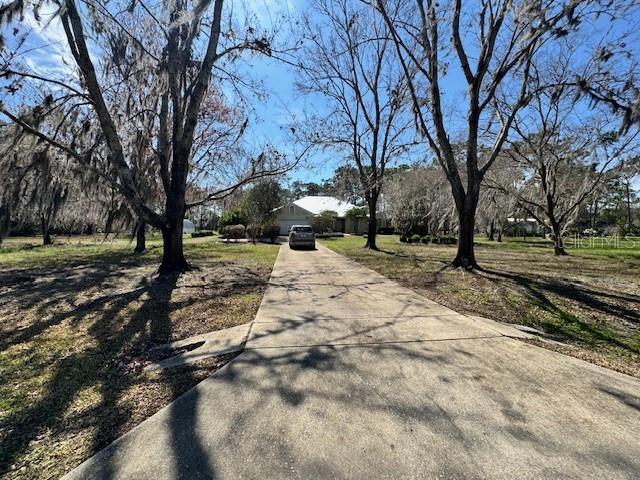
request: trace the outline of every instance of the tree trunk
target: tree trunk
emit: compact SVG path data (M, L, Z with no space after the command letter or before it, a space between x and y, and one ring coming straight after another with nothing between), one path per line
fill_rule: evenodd
M479 267L475 258L474 243L475 218L479 197L481 178L473 182L469 180L467 193L461 188L456 188L452 186L452 191L454 198L458 215L458 247L457 254L452 263L453 267L463 268L470 270Z
M498 233L497 240L498 242L502 242L502 232L503 234L502 227L503 229L502 224L500 224L498 229Z
M371 191L367 192L366 197L369 212L367 234L367 240L364 248L375 250L379 250L376 243L377 227L377 218L376 214L377 210L377 205L379 192L373 188Z
M168 274L185 272L191 269L184 256L183 249L183 227L182 218L178 217L168 225L162 228L163 244L163 255L162 262L159 269L159 274Z
M43 244L44 246L51 245L53 242L50 233L49 223L42 215L41 217L41 231L43 239Z
M489 236L488 240L490 241L494 241L494 235L495 221L496 220L492 219L490 224L489 231Z
M627 226L627 230L630 231L632 223L632 218L631 199L630 182L626 182L626 192Z
M567 255L564 245L562 234L560 227L557 223L553 223L552 226L553 233L554 251L555 255L560 256Z
M133 253L140 254L146 251L146 224L143 222L138 222L136 226L136 232L135 230L136 240L136 246Z
M370 206L369 211L368 226L367 241L364 247L373 250L378 250L377 243L376 245L377 225L376 209L375 206L372 209Z
M10 210L9 206L5 205L0 207L0 244L2 244L2 241L8 236L10 228Z
M475 258L474 249L474 238L475 216L475 211L466 206L458 214L459 223L458 244L458 249L456 257L451 266L469 269L478 268Z

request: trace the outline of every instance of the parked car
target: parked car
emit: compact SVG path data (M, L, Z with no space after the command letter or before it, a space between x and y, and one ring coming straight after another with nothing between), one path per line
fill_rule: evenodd
M289 246L292 250L297 247L310 247L315 249L315 237L313 229L310 225L292 225L289 231Z

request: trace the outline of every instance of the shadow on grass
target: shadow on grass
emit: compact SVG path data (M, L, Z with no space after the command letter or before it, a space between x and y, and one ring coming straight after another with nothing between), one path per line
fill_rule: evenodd
M546 311L553 314L558 318L558 322L544 321L539 323L550 333L580 341L597 342L603 342L611 344L636 354L640 354L640 346L626 341L618 333L602 324L583 321L574 314L562 308L551 300L550 295L573 302L586 309L595 310L598 314L612 316L637 325L640 324L640 297L633 295L617 294L578 285L573 283L541 278L535 279L519 274L488 269L483 269L482 273L486 274L486 278L494 282L507 280L522 288L531 301Z
M123 433L123 427L131 420L133 404L122 397L126 391L137 384L149 382L132 360L144 355L151 345L169 343L172 332L170 314L172 310L171 299L178 275L157 277L149 283L144 279L131 290L123 294L108 295L79 306L74 311L55 315L49 321L39 323L16 336L4 340L10 343L27 340L67 318L72 322L80 322L85 314L99 306L106 305L89 328L88 334L93 341L88 341L85 349L60 359L51 368L52 373L46 385L42 399L32 403L2 419L1 426L5 433L0 452L0 472L6 472L35 439L48 430L83 429L92 424L91 452L103 448ZM177 379L172 375L162 375L158 381L171 389L173 398L196 383L189 369L185 369ZM85 389L98 389L100 399L99 404L75 413L67 414L70 408ZM112 269L107 269L83 280L97 283ZM130 316L124 312L131 302L142 301L138 309ZM197 438L189 442L192 448L197 448ZM66 286L62 290L72 290L74 286ZM141 300L146 293L147 299Z
M87 259L72 261L64 267L57 266L10 270L0 273L0 308L17 299L20 309L25 311L35 307L37 314L48 319L31 323L27 328L13 329L6 324L0 333L0 351L9 346L27 341L49 328L68 318L82 318L84 313L115 300L120 304L137 299L146 289L146 285L140 285L128 291L102 295L90 301L77 305L69 311L64 311L50 315L51 310L59 310L59 302L69 299L98 288L107 288L115 281L132 272L135 267L150 263L138 256L133 256L126 252L119 253L109 252L95 256L90 263Z

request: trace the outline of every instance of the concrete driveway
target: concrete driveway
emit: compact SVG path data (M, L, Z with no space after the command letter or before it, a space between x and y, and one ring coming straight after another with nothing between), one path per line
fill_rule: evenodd
M244 354L72 472L67 478L115 479L362 478L577 478L638 478L640 474L640 381L503 335L518 331L462 316L322 247L315 251L292 251L282 246L270 284L249 335Z

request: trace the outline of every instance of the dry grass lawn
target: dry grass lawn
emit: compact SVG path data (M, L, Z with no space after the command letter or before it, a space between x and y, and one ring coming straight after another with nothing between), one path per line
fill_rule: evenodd
M149 252L140 257L130 254L133 247L127 240L103 241L85 236L80 239L59 238L53 247L30 247L37 239L10 239L0 250L0 447L0 475L10 479L57 478L74 467L196 384L229 360L230 356L204 360L193 365L163 372L143 372L151 347L198 334L244 323L254 318L277 253L276 245L222 244L212 237L185 240L187 257L198 269L178 277L159 277L155 275L161 251L160 240L151 240Z
M337 239L323 240L324 245L461 313L478 315L501 321L538 327L563 345L546 346L640 378L640 240L612 243L600 239L578 245L570 244L568 257L555 257L550 243L540 238L508 239L501 243L477 239L476 256L483 271L469 272L449 268L448 264L455 256L456 246L400 244L397 236L378 236L379 252L363 249L364 239L354 236Z

